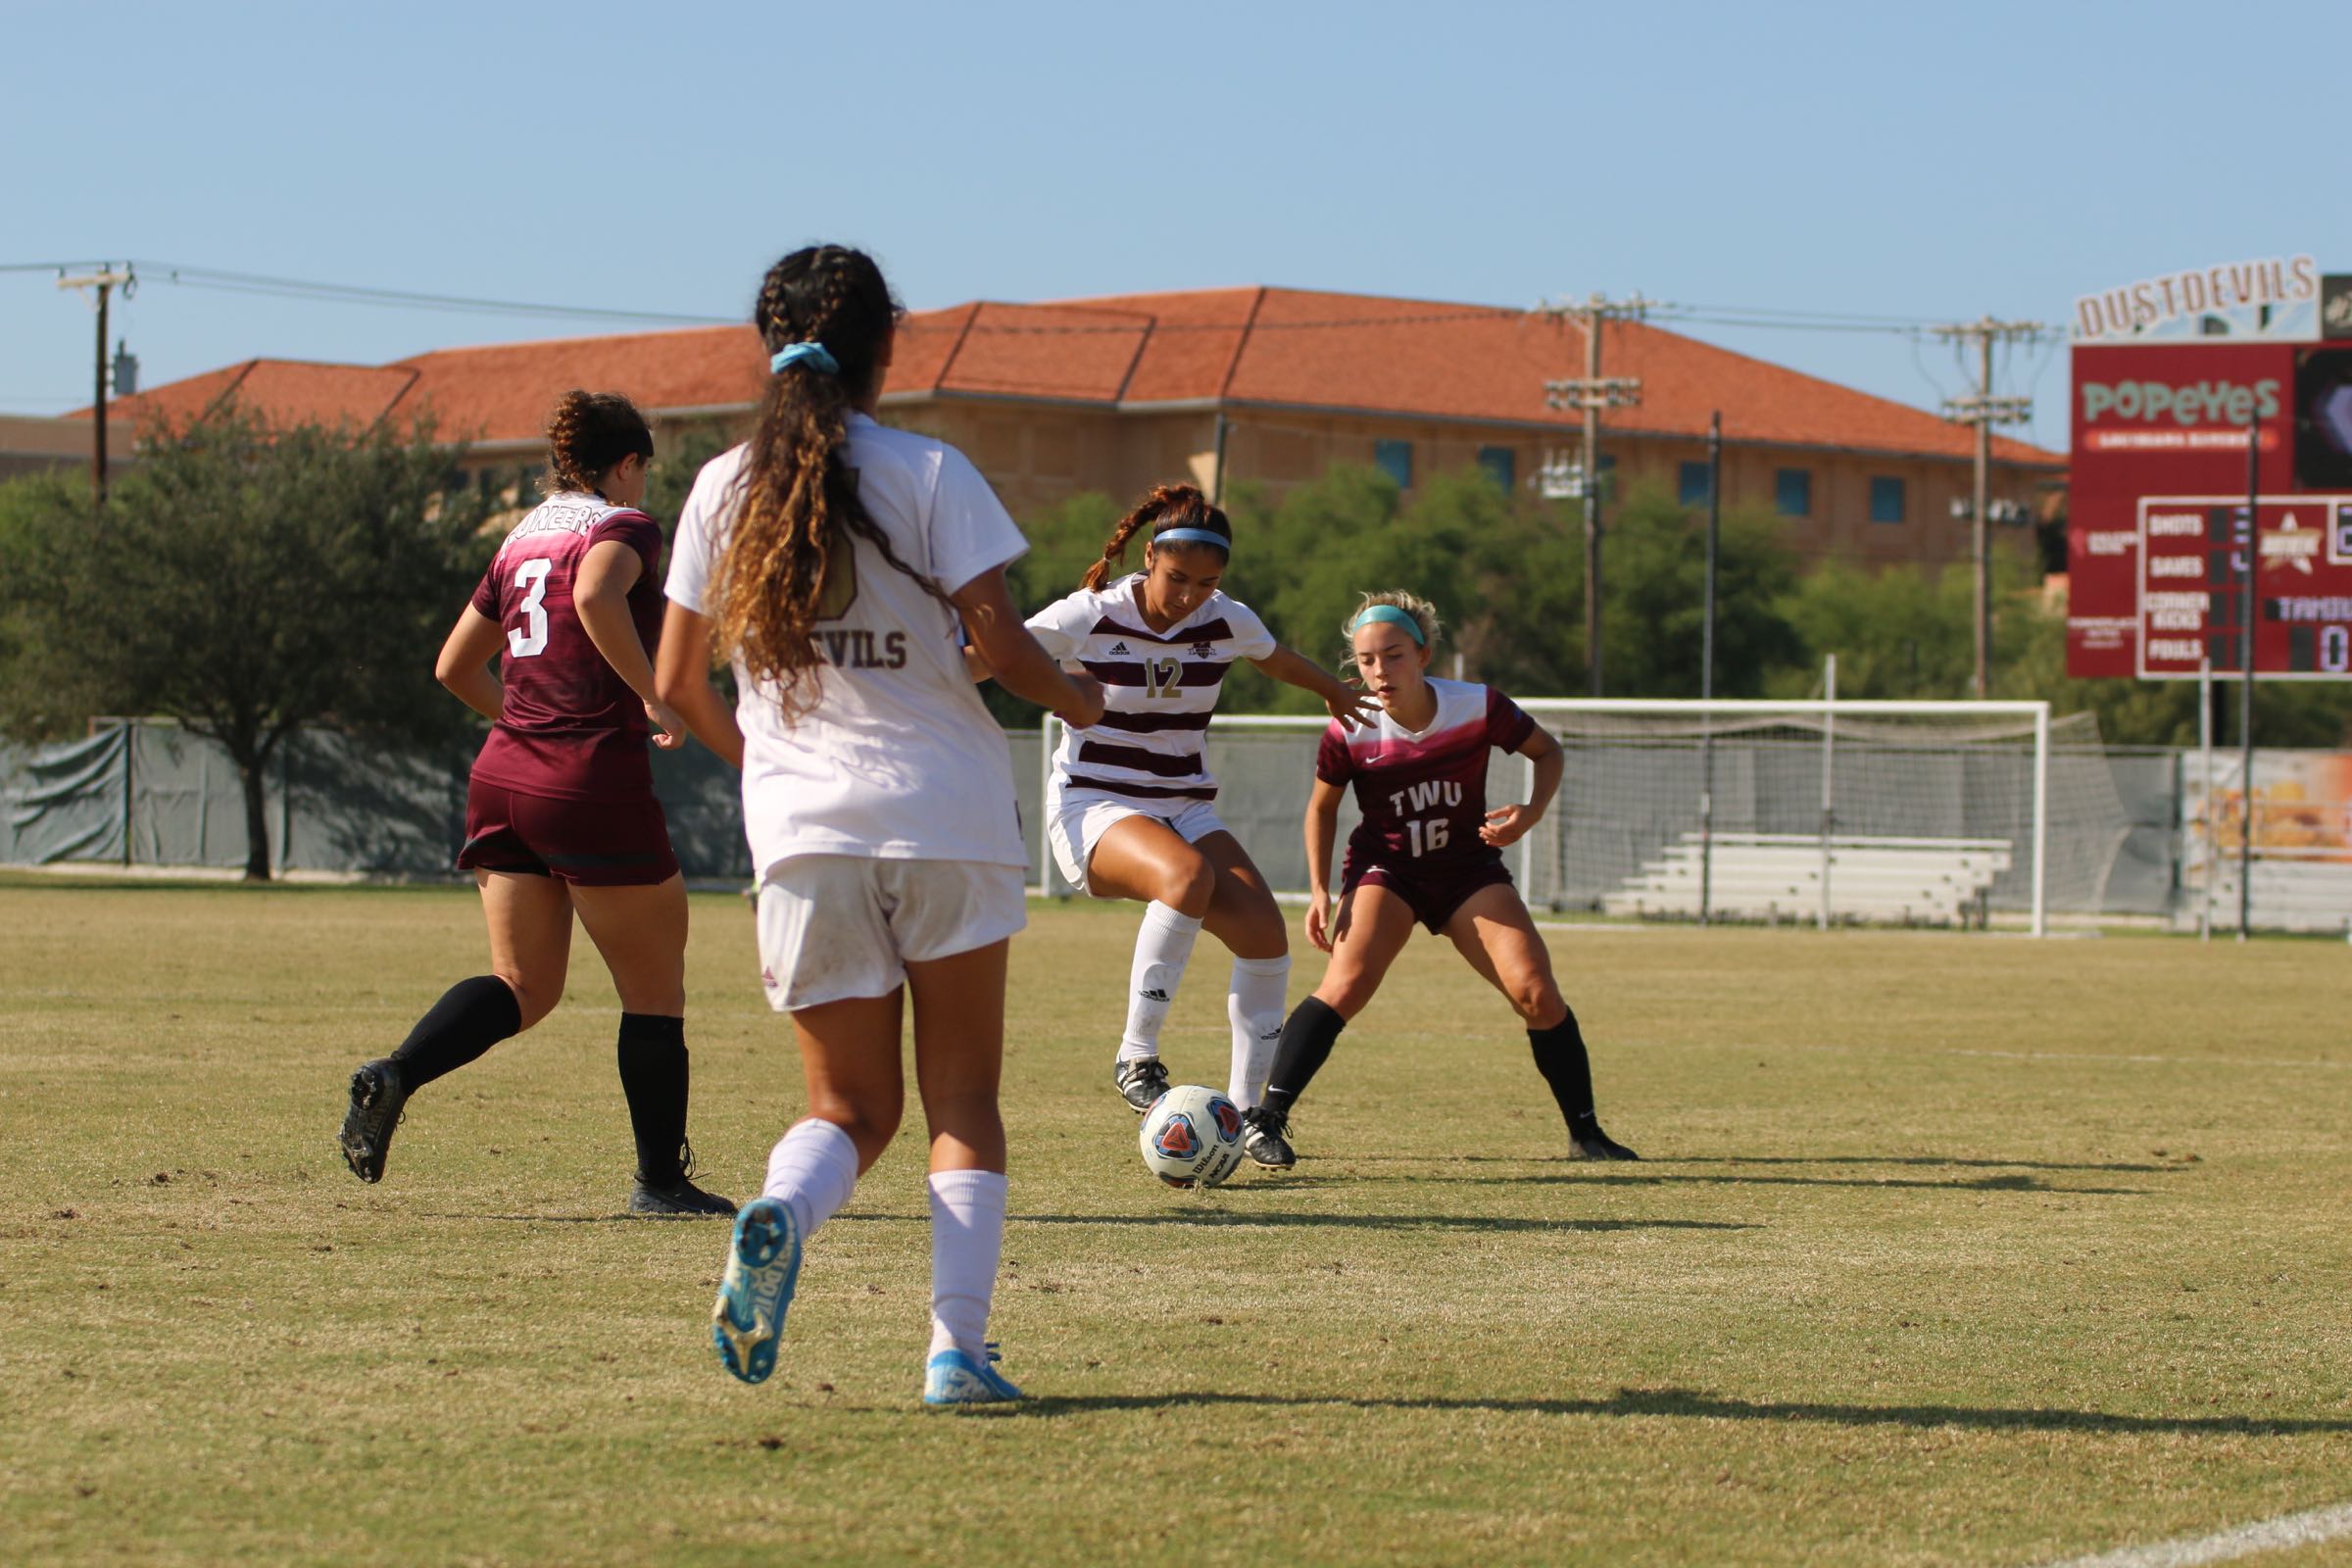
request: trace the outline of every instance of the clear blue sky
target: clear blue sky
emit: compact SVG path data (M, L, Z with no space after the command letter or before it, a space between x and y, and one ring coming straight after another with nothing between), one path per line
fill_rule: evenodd
M64 6L0 0L1 264L121 256L450 294L738 317L775 255L816 236L868 246L912 306L1261 282L1507 305L1596 289L1704 304L1959 320L1986 313L2063 322L2076 295L2180 267L2308 250L2328 270L2352 270L2352 208L2342 200L2340 83L2352 7L2278 0L2251 14L2201 3L1630 5L750 5ZM152 384L258 354L378 362L433 346L598 331L596 325L263 299L170 284L153 274L118 318ZM87 310L41 275L0 273L0 411L56 413L88 400ZM1960 382L1950 355L1887 335L1695 328L1693 334L1927 407ZM2038 396L2037 440L2064 445L2065 355L2020 354L2002 388Z

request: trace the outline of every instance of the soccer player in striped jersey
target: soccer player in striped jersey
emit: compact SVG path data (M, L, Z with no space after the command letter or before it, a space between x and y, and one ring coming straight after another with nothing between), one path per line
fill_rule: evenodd
M1502 850L1534 828L1560 785L1564 758L1558 742L1497 689L1427 675L1441 628L1434 607L1409 593L1370 594L1348 624L1352 664L1383 710L1375 725L1351 734L1335 723L1323 735L1305 825L1310 896L1304 928L1314 945L1333 956L1325 977L1284 1024L1263 1102L1244 1112L1263 1164L1293 1164L1287 1116L1348 1022L1366 1006L1417 922L1448 938L1476 971L1503 993L1526 1025L1533 1055L1565 1119L1575 1158L1632 1160L1639 1156L1601 1131L1594 1109L1588 1054L1577 1021L1554 980L1548 953L1503 862ZM1484 791L1494 749L1526 757L1536 764L1530 802L1488 809ZM1336 915L1327 883L1341 796L1351 783L1363 818L1349 839Z
M1135 1112L1146 1111L1169 1084L1158 1051L1161 1030L1199 933L1205 927L1235 955L1227 1004L1232 1043L1228 1093L1244 1108L1257 1103L1280 1033L1290 965L1285 923L1257 868L1215 811L1216 786L1203 757L1206 732L1226 672L1236 659L1321 698L1342 729L1366 723L1379 710L1367 697L1274 638L1251 610L1218 589L1234 548L1230 520L1194 486L1158 487L1117 526L1079 590L1029 618L1029 629L1052 656L1082 667L1104 687L1105 712L1098 724L1067 729L1055 757L1046 808L1048 841L1067 882L1092 897L1148 903L1132 964L1128 1013L1114 1067L1114 1086ZM1144 572L1113 576L1134 535L1149 528Z

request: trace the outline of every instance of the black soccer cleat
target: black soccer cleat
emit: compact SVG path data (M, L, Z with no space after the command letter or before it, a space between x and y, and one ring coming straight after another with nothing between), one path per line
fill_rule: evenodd
M1114 1086L1127 1104L1139 1115L1148 1111L1169 1088L1169 1075L1157 1055L1120 1061L1114 1069Z
M1638 1153L1613 1140L1601 1129L1595 1116L1587 1115L1570 1122L1571 1158L1597 1161L1638 1161L1641 1157Z
M1288 1118L1286 1113L1261 1106L1244 1111L1243 1152L1260 1167L1277 1170L1290 1170L1296 1163L1296 1152L1287 1138Z
M652 1182L640 1175L634 1182L629 1200L629 1211L634 1214L654 1216L714 1216L732 1218L737 1212L735 1201L701 1189L682 1173L672 1181L664 1183Z
M350 1102L337 1142L351 1172L364 1182L376 1183L382 1176L393 1132L401 1122L408 1094L395 1061L381 1057L364 1064L353 1073L350 1083Z

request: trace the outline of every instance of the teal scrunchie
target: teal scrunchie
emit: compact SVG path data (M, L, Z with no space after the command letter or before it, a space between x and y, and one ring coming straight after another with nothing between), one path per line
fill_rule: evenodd
M1393 605L1381 604L1368 607L1359 613L1349 627L1350 635L1369 621L1393 623L1408 631L1416 645L1426 647L1426 640L1416 618L1406 612Z
M840 368L837 359L820 343L809 341L790 345L771 356L771 373L779 373L793 364L806 363L813 369L826 374L837 374Z

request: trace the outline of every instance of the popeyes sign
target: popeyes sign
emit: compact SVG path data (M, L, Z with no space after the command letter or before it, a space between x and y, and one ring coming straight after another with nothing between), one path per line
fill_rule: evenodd
M2161 274L2078 298L2071 326L2072 341L2079 344L2212 339L2305 341L2320 337L2321 273L2315 258L2306 254L2242 261Z

